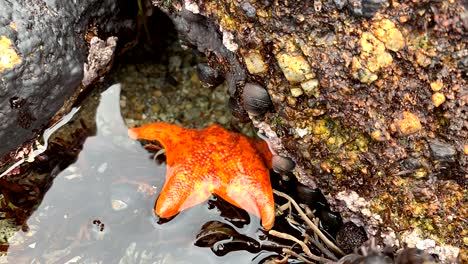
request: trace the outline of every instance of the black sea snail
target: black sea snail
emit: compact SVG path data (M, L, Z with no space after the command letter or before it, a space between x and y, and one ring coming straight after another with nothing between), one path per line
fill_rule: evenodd
M207 86L211 88L214 88L221 84L224 80L223 76L219 74L219 72L215 69L204 63L201 63L197 65L197 74L200 81Z
M263 87L257 84L247 83L244 87L242 94L243 104L244 107L247 112L254 116L257 116L265 113L272 108L272 102L268 93Z

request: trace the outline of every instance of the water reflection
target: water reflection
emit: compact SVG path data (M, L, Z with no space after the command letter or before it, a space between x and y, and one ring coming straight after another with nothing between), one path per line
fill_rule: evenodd
M244 251L231 252L221 259L213 254L209 248L195 247L194 241L204 224L211 221L219 221L231 226L238 233L257 238L261 235L258 231L259 221L256 217L252 217L249 224L234 225L226 221L215 205L219 202L215 197L202 204L181 213L173 219L162 224L157 222L152 209L160 189L164 182L165 164L159 165L153 161L150 154L141 147L140 143L127 138L127 129L121 117L119 103L120 85L115 85L102 93L96 116L97 132L95 136L87 138L76 162L58 174L40 205L27 221L27 227L9 239L10 247L7 253L8 262L15 263L193 263L194 261L204 263L249 263L256 258L257 254Z

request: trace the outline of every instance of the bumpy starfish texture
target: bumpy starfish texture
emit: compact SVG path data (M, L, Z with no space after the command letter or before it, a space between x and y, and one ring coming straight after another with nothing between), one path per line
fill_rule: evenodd
M201 203L208 199L212 192L228 202L260 217L264 228L269 229L273 226L275 216L273 195L269 175L272 156L265 141L254 140L237 133L230 132L216 124L200 130L188 129L165 123L157 122L137 128L129 128L128 135L134 139L158 140L166 151L166 161L167 165L166 182L161 192L155 207L155 213L162 218L172 217L183 210Z

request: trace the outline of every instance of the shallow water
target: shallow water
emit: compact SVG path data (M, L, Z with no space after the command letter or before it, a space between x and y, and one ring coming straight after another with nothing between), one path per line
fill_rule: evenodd
M120 85L115 85L102 93L96 116L97 135L87 138L77 160L57 175L42 201L23 227L8 239L10 245L5 257L0 258L0 262L17 263L193 263L194 261L202 263L247 263L256 262L273 253L250 253L246 251L231 252L221 258L217 256L208 248L195 246L194 242L203 225L210 221L219 221L228 225L238 232L257 239L262 236L258 218L252 215L247 223L234 225L224 217L216 206L220 201L215 197L200 205L184 211L169 221L162 224L153 212L154 203L164 182L165 164L159 164L152 159L152 155L137 142L127 137L127 128L121 116L119 101Z

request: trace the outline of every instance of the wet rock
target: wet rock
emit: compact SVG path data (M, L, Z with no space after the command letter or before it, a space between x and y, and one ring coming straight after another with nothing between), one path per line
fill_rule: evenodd
M275 150L279 153L292 153L297 164L293 174L302 182L323 188L331 205L341 190L359 192L359 198L367 202L354 211L352 203L341 206L337 202L339 210L372 233L392 228L394 220L398 226L408 228L418 225L441 243L457 244L457 233L440 231L436 226L459 226L463 224L458 216L448 220L446 212L459 216L461 201L458 197L458 189L448 194L446 188L436 195L439 200L446 196L443 206L449 205L445 212L436 209L425 212L424 219L434 224L428 225L403 205L411 196L411 185L415 180L425 185L428 181L398 176L410 175L416 177L437 176L429 178L437 185L441 178L438 173L446 173L447 164L425 161L429 152L428 138L436 138L462 148L466 137L464 104L466 83L463 63L467 48L462 41L465 34L463 22L459 20L464 9L464 2L459 1L420 3L416 1L395 2L380 0L363 0L335 1L300 1L294 4L287 1L278 1L274 6L268 1L247 1L257 10L255 19L247 18L240 1L206 2L200 12L212 23L232 33L233 39L238 45L237 56L243 59L245 51L258 50L269 70L260 74L253 74L248 70L244 81L260 83L267 89L276 111L252 118L258 128L271 129L280 138ZM391 168L408 157L420 160L419 169ZM210 59L226 67L230 62L228 57L209 49ZM436 109L430 99L434 92L442 92L447 100ZM232 97L242 97L243 82L232 82L229 87L233 90ZM400 218L387 217L383 204L397 212ZM429 84L438 80L443 84L440 91L432 91ZM298 98L291 95L291 89L300 86L303 92ZM384 237L385 243L395 241L389 230ZM458 168L466 167L464 156L457 163ZM177 5L173 4L167 11L177 13ZM312 79L317 86L303 86ZM340 7L351 9L337 12ZM232 8L226 9L226 2Z
M368 238L366 233L363 228L358 226L352 222L346 222L341 228L338 232L336 236L336 242L339 247L347 254L352 253L354 249L359 248Z
M2 78L0 85L1 95L3 99L0 104L0 117L2 121L0 125L0 158L24 142L33 138L60 108L80 84L84 75L83 69L88 48L85 38L91 19L95 25L106 25L100 28L100 33L110 32L117 29L131 28L134 24L130 23L126 26L122 26L124 18L116 1L108 0L103 1L91 0L82 1L78 4L70 4L58 1L53 1L45 5L43 1L32 0L26 6L23 1L0 1L0 74ZM12 108L9 103L9 99L14 97L21 98L25 102L20 108Z
M439 92L437 92L433 94L431 98L433 103L435 107L439 107L441 105L445 102L446 98L444 94Z
M333 0L333 1L338 9L340 10L344 8L344 7L347 3L347 0Z
M305 92L299 87L292 87L290 90L292 96L295 97L299 97Z
M447 143L437 140L431 140L429 143L432 157L437 160L441 160L449 162L453 162L455 161L456 149L451 145Z
M397 255L395 259L395 263L400 264L416 264L420 263L429 264L433 264L438 263L434 257L421 250L414 248L406 248L408 249L401 250Z
M348 8L355 16L369 18L373 16L378 12L381 12L385 10L389 5L388 0L348 0Z
M312 73L310 65L304 57L298 53L291 54L282 52L278 54L277 53L276 58L281 69L284 75L289 82L294 83L298 83L304 81ZM313 77L315 76L310 76Z
M440 91L443 87L443 82L439 80L435 81L430 83L430 88L431 86L432 91L436 92Z
M244 52L243 54L244 62L249 73L257 75L260 75L264 73L268 70L268 68L262 56L259 51L255 50L250 50L252 51Z
M390 50L395 52L404 48L405 46L405 40L402 34L399 30L395 25L395 23L388 19L382 19L372 24L372 29L374 36L384 43L386 48Z
M301 87L307 96L313 96L316 98L318 98L320 94L319 87L319 83L317 79L311 79L307 81L301 83Z
M252 6L249 2L245 1L241 4L241 8L245 11L246 16L250 18L255 18L256 16L256 11L255 7Z
M325 208L323 209L318 211L317 215L320 220L319 225L320 223L320 228L326 231L330 236L335 237L336 237L338 231L339 231L343 224L343 220L340 214L336 212L332 212L329 208Z
M196 239L194 243L196 246L203 247L210 247L213 252L218 256L223 256L232 251L242 250L246 250L253 253L256 253L260 251L260 244L255 240L249 237L240 234L228 225L220 222L212 221L207 223L203 226Z
M413 134L421 130L422 126L418 117L416 114L406 111L405 110L402 114L402 119L396 120L394 124L395 124L398 130L403 136L407 136L408 135Z
M383 42L377 39L375 36L368 32L364 32L361 37L360 42L361 48L361 52L359 57L353 57L351 69L353 74L354 78L359 80L363 83L367 83L369 84L373 82L378 79L377 73L383 69L391 65L393 61L393 57L388 53Z

